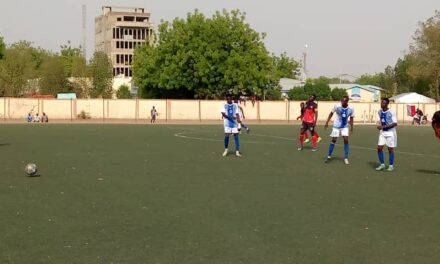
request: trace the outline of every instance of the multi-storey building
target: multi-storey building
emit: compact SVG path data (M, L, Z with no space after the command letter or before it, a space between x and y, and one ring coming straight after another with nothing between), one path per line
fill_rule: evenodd
M131 67L134 51L138 46L143 45L151 41L153 36L153 25L150 21L150 13L146 12L144 8L119 7L103 6L101 16L95 18L95 50L104 52L108 55L112 62L113 66L113 76L116 78L122 78L131 79L132 73Z

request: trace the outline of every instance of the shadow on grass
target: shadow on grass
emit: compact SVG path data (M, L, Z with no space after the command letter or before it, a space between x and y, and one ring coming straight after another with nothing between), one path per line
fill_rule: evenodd
M426 174L435 175L440 175L440 171L429 170L425 169L419 169L415 171Z
M8 143L0 143L0 147L3 146L9 146L12 144Z
M378 167L378 162L368 162L368 165L370 165L370 167L376 169L377 165Z

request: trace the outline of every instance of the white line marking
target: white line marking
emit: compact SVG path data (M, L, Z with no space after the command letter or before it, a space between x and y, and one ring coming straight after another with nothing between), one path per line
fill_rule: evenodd
M206 138L202 138L183 135L186 133L184 132L180 132L173 135L176 137L199 140L218 142L223 142L223 140L214 139ZM426 157L436 158L440 158L440 156L438 155L427 154L410 152L400 151L395 150L395 153L413 156ZM250 136L265 137L284 140L291 141L297 141L297 139L295 139L283 137L271 135L259 134L258 134L253 133L248 135ZM378 149L374 148L364 147L360 146L350 145L350 148L365 150L375 151ZM243 141L243 143L258 144L266 144L262 142L249 141ZM342 146L341 144L337 144L335 145ZM270 144L274 144L272 143L267 143Z

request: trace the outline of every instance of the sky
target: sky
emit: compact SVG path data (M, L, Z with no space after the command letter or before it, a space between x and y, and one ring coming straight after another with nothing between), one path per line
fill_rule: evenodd
M349 74L355 76L380 72L388 65L394 65L397 59L403 55L408 48L419 22L433 16L436 9L440 9L440 2L436 0L330 0L273 0L269 1L255 0L123 0L2 0L0 11L0 33L8 44L21 40L28 40L43 48L58 51L60 46L70 40L74 46L82 44L82 4L87 5L87 50L89 57L94 51L94 18L101 14L101 6L106 5L144 7L150 12L152 21L157 25L163 20L167 21L177 17L185 17L187 13L197 9L210 16L217 10L228 9L239 9L247 14L247 22L257 31L266 33L265 43L269 52L279 54L283 52L300 61L303 52L307 50L307 66L309 76L316 77L321 76L336 77L340 74Z

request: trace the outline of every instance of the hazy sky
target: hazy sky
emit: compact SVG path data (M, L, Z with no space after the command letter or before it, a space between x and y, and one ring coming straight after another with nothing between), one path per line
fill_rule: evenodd
M268 33L265 42L269 51L279 53L284 51L296 59L300 59L305 44L309 44L308 53L308 69L311 76L327 75L335 76L342 72L358 76L364 73L372 73L382 71L386 65L394 65L397 59L407 49L419 21L423 21L433 15L435 9L440 9L439 0L322 0L273 0L269 1L255 0L142 0L118 0L1 0L0 17L0 32L8 44L23 39L29 40L44 48L58 51L60 46L69 40L76 45L81 44L81 4L87 4L88 25L87 23L88 54L92 54L94 47L94 17L101 14L101 5L135 6L147 8L152 14L152 21L159 25L161 20L170 20L176 17L183 17L196 8L210 15L216 10L237 8L247 13L247 20L256 31Z

